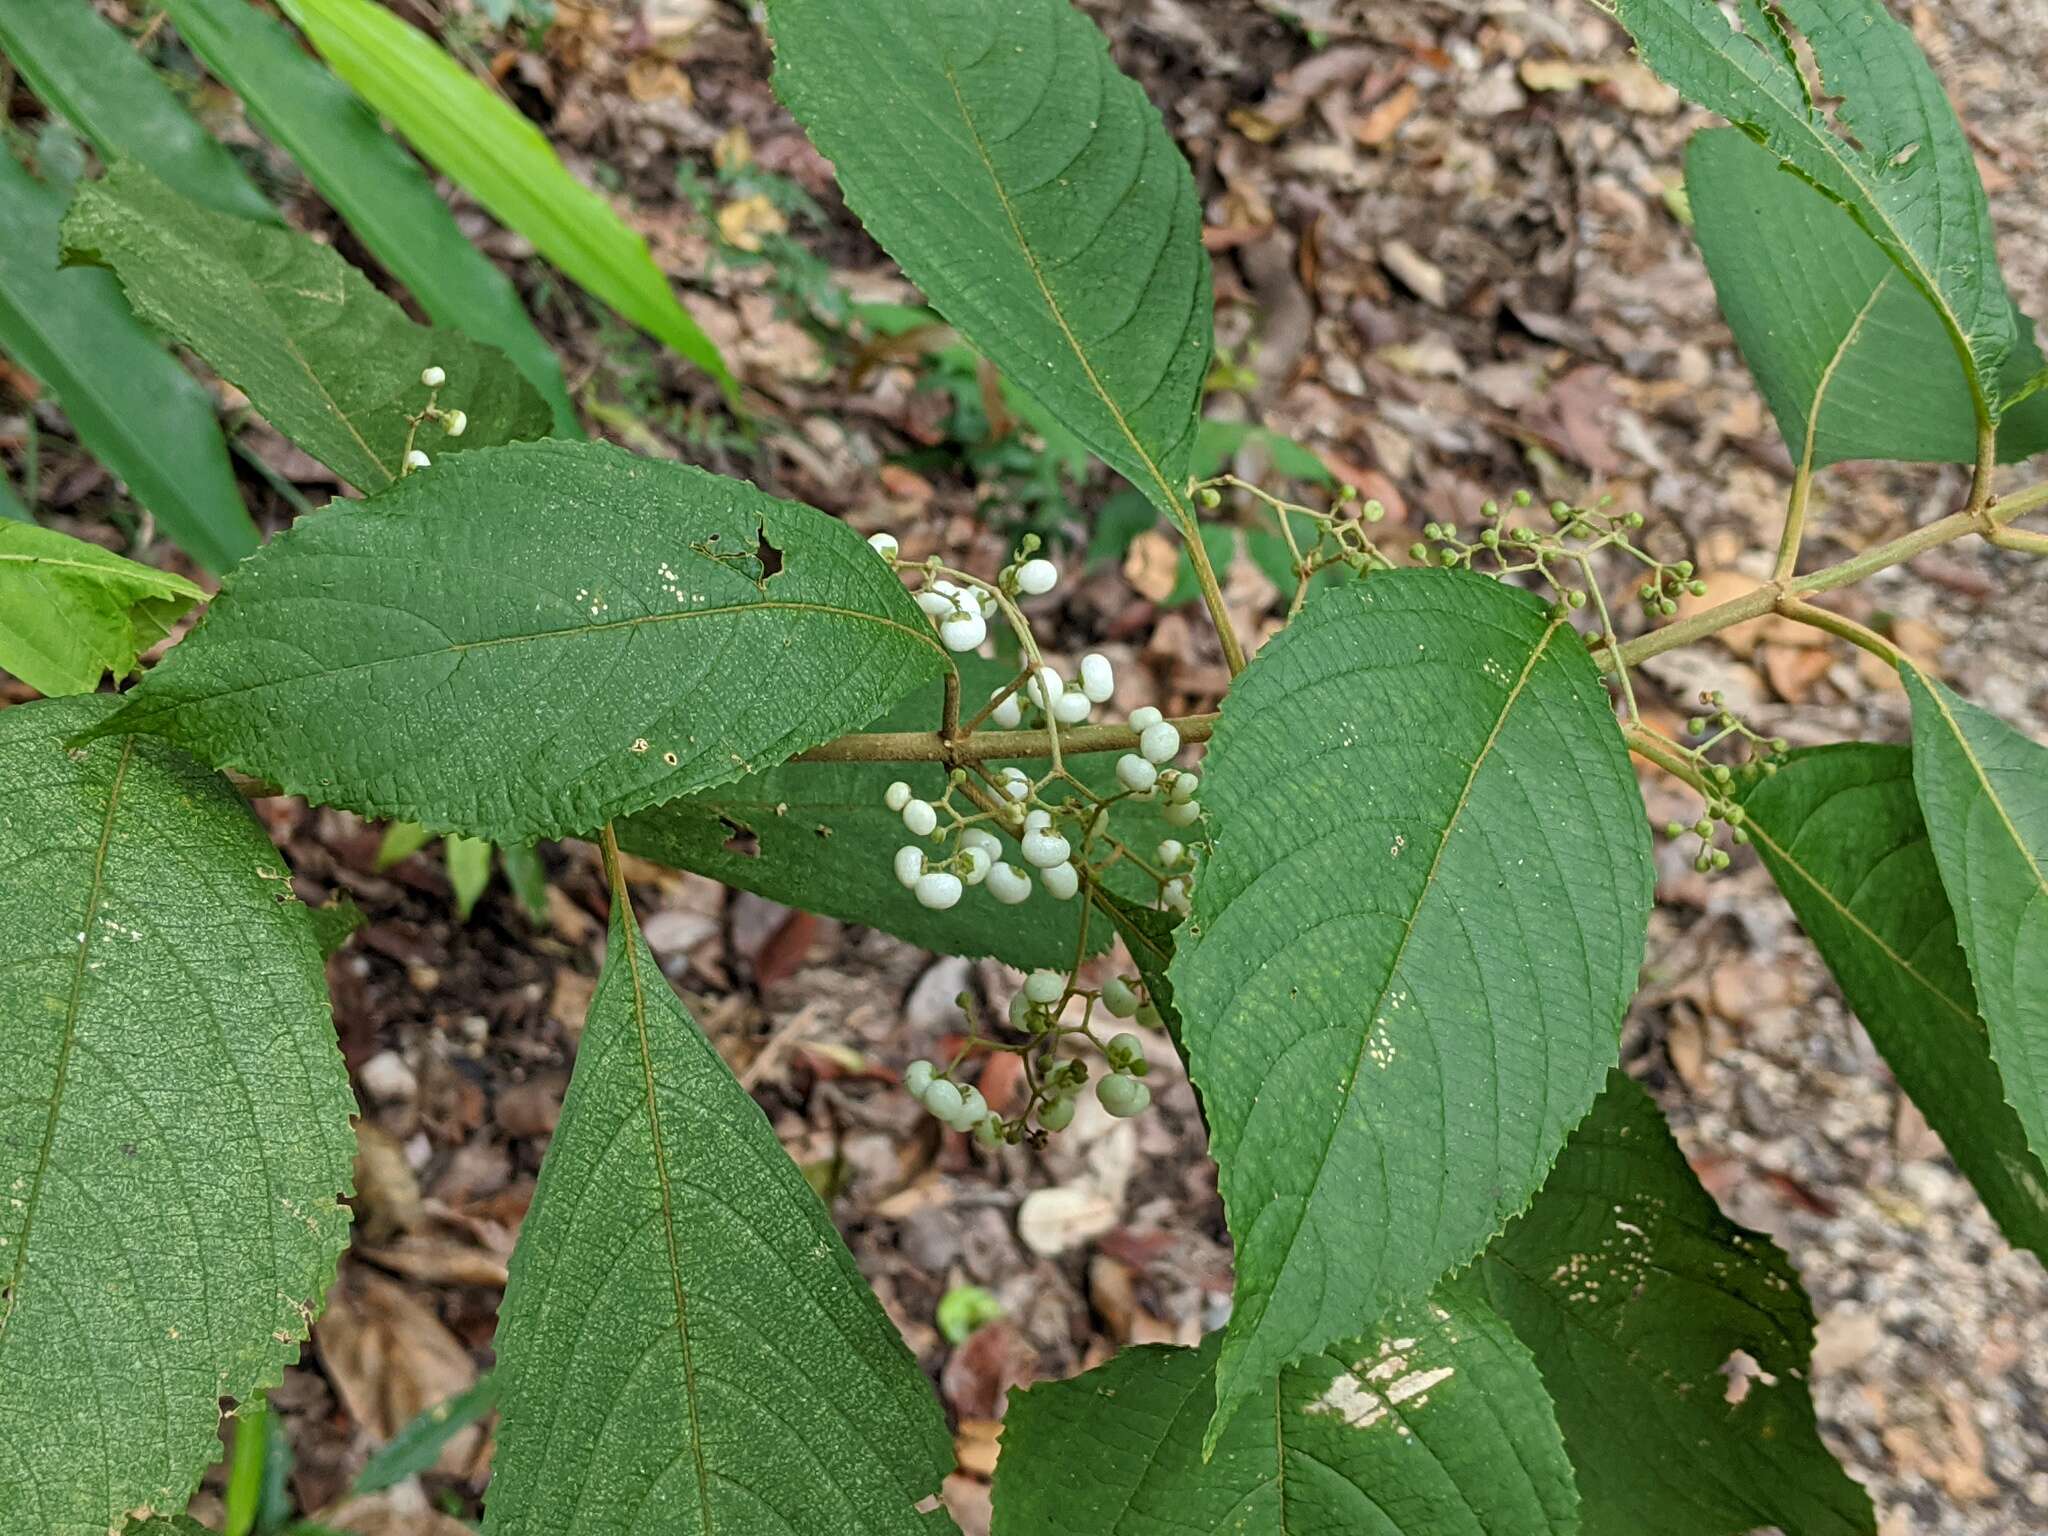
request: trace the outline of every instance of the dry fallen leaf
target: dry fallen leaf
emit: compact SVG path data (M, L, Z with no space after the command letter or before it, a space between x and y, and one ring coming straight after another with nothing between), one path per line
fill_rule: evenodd
M468 1351L431 1309L402 1285L370 1269L345 1260L313 1336L321 1364L351 1416L371 1439L382 1444L422 1411L469 1388L477 1372ZM452 1476L467 1476L483 1435L474 1425L452 1437L435 1466Z
M1123 565L1123 574L1130 586L1151 603L1161 603L1173 590L1179 574L1180 551L1175 541L1159 529L1149 529L1138 533L1129 547Z
M746 252L758 252L767 237L787 233L787 218L765 195L758 194L730 201L719 210L717 221L720 234L728 244Z
M358 1238L375 1243L388 1242L394 1235L416 1229L424 1220L420 1187L399 1143L372 1123L358 1119L354 1206Z

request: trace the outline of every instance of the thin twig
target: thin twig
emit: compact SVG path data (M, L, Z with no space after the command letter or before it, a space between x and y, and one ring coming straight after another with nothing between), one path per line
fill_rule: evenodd
M1884 661L1889 666L1896 667L1902 658L1897 649L1873 630L1847 617L1802 601L1788 598L1778 604L1775 611L1781 616L1837 636L1844 639Z

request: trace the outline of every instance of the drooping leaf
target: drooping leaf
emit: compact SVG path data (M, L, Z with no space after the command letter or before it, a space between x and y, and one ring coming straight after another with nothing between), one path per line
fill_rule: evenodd
M295 232L216 214L192 204L136 165L123 165L79 189L63 225L65 257L111 268L139 316L188 346L239 388L274 426L353 485L372 492L398 479L409 442L434 457L547 434L551 420L544 402L504 356L456 331L418 326L335 252ZM456 438L431 421L414 428L409 420L429 403L421 372L431 363L447 373L438 405L465 411L468 429Z
M454 835L445 839L443 849L446 868L455 899L458 915L467 921L489 883L492 865L493 845L485 839Z
M1868 1497L1836 1464L1819 1438L1807 1385L1814 1326L1813 1312L1790 1260L1768 1239L1725 1220L1695 1178L1648 1095L1617 1071L1586 1121L1576 1130L1534 1205L1488 1248L1474 1274L1495 1307L1533 1354L1553 1401L1577 1477L1583 1536L1736 1536L1771 1525L1806 1536L1869 1536L1876 1526Z
M125 679L140 653L164 638L177 617L205 594L183 577L124 559L90 543L30 523L0 522L0 666L46 696L91 692L108 672Z
M2013 1243L2048 1258L2048 1170L2030 1147L1992 1060L1968 967L1914 791L1910 751L1902 747L1855 744L1793 753L1775 773L1750 783L1742 798L1753 843L1876 1045Z
M677 1533L784 1531L810 1536L930 1532L916 1505L936 1492L953 1459L942 1415L926 1383L795 1164L670 989L621 900L570 1087L512 1263L497 1339L504 1394L486 1528L490 1536L621 1536L654 1528Z
M486 1371L469 1388L421 1412L401 1427L389 1442L372 1453L350 1489L354 1497L379 1492L431 1468L450 1439L496 1410L501 1393L501 1380L495 1371Z
M203 390L139 325L109 273L59 270L60 195L31 178L10 155L0 153L0 346L53 391L85 447L126 485L173 539L207 570L218 573L257 546L257 531L240 499L211 401Z
M2048 1155L2048 750L1904 662L1900 668L1912 706L1914 784L1996 1061L2010 1102L2037 1157Z
M717 347L676 299L642 238L624 223L607 202L568 172L545 137L501 97L474 78L429 38L373 0L280 0L281 7L332 67L372 108L396 125L422 157L468 191L501 222L528 238L538 251L578 285L716 379L731 404L738 405L737 387Z
M970 342L1165 511L1185 510L1181 490L1212 345L1212 293L1194 179L1154 108L1137 85L1118 72L1096 27L1064 0L973 0L946 6L906 6L885 0L771 0L777 91L834 167L849 205L937 308Z
M1033 895L1016 907L997 906L985 891L970 890L958 905L943 912L926 909L894 878L893 855L916 840L882 798L891 782L902 780L920 797L936 802L946 789L946 770L938 763L827 763L788 763L637 814L618 823L621 846L649 860L705 875L791 906L881 928L939 953L994 957L1021 969L1069 964L1079 937L1080 899L1058 902L1034 882ZM938 730L942 687L931 685L907 696L862 730ZM971 657L957 657L965 714L1016 675L1004 666ZM1117 835L1148 850L1169 832L1153 807L1132 803L1118 810ZM1114 771L1111 759L1101 755L1073 759L1075 774L1105 793ZM1111 869L1116 887L1133 897L1153 895L1149 881L1126 865ZM1091 952L1106 947L1111 929L1098 919L1089 930ZM997 831L1013 866L1027 868L1009 835ZM1019 766L1042 773L1043 762Z
M1776 155L1733 128L1695 134L1686 151L1686 181L1697 237L1725 316L1772 409L1795 462L1806 455L1812 468L1856 458L1973 463L1976 456L1976 420L1968 381L1934 307L1849 214L1796 175L1786 173ZM1999 459L2012 462L2048 448L2048 397L2037 395L2003 414L1998 433ZM2016 316L2016 342L2001 368L2001 394L2010 399L2043 364L2030 322Z
M1453 1281L1426 1302L1396 1310L1365 1334L1287 1370L1261 1394L1270 1411L1242 1413L1206 1462L1201 1451L1221 1336L1213 1333L1198 1349L1149 1346L1125 1350L1107 1363L1068 1381L1035 1386L1010 1400L994 1491L994 1536L1320 1536L1573 1536L1577 1496L1555 1416L1532 1358L1469 1284Z
M306 54L286 27L245 0L166 0L165 8L180 36L212 73L233 89L264 134L287 150L378 261L409 288L431 319L502 351L548 403L556 435L580 436L578 417L565 389L559 362L528 317L514 286L465 235L421 168L381 127L359 99L330 72Z
M514 843L590 831L616 816L739 777L853 728L948 665L945 651L893 572L843 523L740 482L595 444L543 441L456 455L362 503L336 505L301 519L232 576L202 622L128 698L118 729L163 734L203 757L361 814Z
M2015 340L2013 309L1999 272L1988 207L1971 146L1936 75L1907 29L1877 0L1736 0L1739 29L1715 0L1604 0L1604 6L1632 35L1647 65L1693 102L1721 114L1757 138L1790 169L1846 209L1934 307L1965 371L1978 420L1996 420L2000 369ZM1797 42L1810 49L1817 79L1805 73Z
M1442 1271L1471 1257L1535 1193L1569 1131L1602 1088L1643 952L1653 881L1647 824L1608 697L1580 638L1529 595L1466 572L1402 571L1325 591L1261 651L1225 700L1201 794L1214 838L1170 972L1236 1250L1237 1298L1219 1361L1217 1434L1239 1402L1285 1366L1424 1293Z
M33 703L0 712L0 930L7 938L0 978L0 1188L0 1422L0 1532L8 1536L84 1536L119 1528L136 1510L179 1510L218 1451L219 1404L276 1385L305 1335L346 1238L352 1102L330 1019L319 948L282 863L239 797L222 781L157 741L108 738L75 752L64 741L110 714L117 701L105 696Z
M10 0L0 11L0 46L39 97L89 139L107 164L128 159L144 165L191 200L223 214L276 224L280 215L225 148L196 121L126 37L102 20L91 5L69 0Z

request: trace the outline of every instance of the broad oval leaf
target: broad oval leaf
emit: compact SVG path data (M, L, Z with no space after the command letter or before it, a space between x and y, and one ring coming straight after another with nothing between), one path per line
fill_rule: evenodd
M939 953L994 957L1020 969L1069 965L1081 936L1082 898L1058 902L1035 883L1031 897L1014 907L999 906L982 890L970 890L959 904L943 912L926 908L894 877L893 856L899 848L916 841L882 799L890 783L902 779L919 796L936 802L946 790L946 770L940 763L791 762L634 815L616 827L622 847L649 860L702 874L791 906L883 929ZM942 689L934 685L909 694L863 730L938 730ZM1116 833L1127 845L1149 849L1171 832L1152 805L1128 801L1116 815ZM966 655L956 658L967 712L1016 674L1005 666ZM1115 793L1112 760L1098 755L1068 759L1071 770L1100 793ZM1135 898L1156 898L1156 884L1121 860L1106 875L1113 888ZM1090 953L1108 946L1112 925L1097 915L1088 934ZM1009 863L1027 867L1007 836L992 828L1009 849Z
M485 1530L492 1536L625 1536L629 1533L789 1532L796 1536L918 1535L934 1528L916 1505L935 1495L953 1457L938 1403L797 1167L668 986L624 904L616 898L605 968L594 996L570 1087L513 1260L496 1342L505 1392Z
M1741 798L1753 844L1905 1091L1920 1108L2011 1241L2048 1259L2048 1170L2030 1147L1991 1056L1967 962L1914 792L1910 751L1902 747L1855 744L1792 753L1773 775L1754 779Z
M1190 170L1141 88L1118 72L1096 27L1064 0L984 0L907 6L892 0L770 0L778 92L834 167L849 206L937 308L971 343L1162 508L1179 515L1200 390L1212 348L1212 295L1197 195Z
M2015 341L2013 309L1999 271L1988 205L1969 142L1939 81L1907 28L1876 0L1736 0L1739 29L1715 0L1599 0L1632 35L1647 65L1690 100L1726 117L1762 141L1783 163L1845 209L1933 305L1965 371L1978 420L1996 420L2000 369ZM1798 45L1809 49L1816 78L1809 78Z
M66 259L111 267L139 316L195 351L245 394L274 427L366 493L399 479L409 443L435 456L547 434L551 419L544 402L503 355L455 331L421 327L336 253L295 232L215 214L188 201L138 166L128 163L79 188L62 227ZM436 423L410 424L429 402L421 371L430 364L443 367L448 381L437 397L441 408L461 408L470 420L462 437L448 436Z
M229 152L196 121L137 50L138 44L103 21L91 5L69 0L10 0L0 11L0 45L38 95L89 139L107 164L130 158L147 166L186 197L222 214L276 224L280 216Z
M1643 953L1653 880L1647 823L1606 691L1580 637L1529 595L1466 572L1397 571L1326 591L1261 651L1226 699L1201 792L1214 839L1170 973L1236 1249L1237 1297L1219 1363L1217 1432L1239 1401L1290 1362L1356 1332L1363 1321L1424 1293L1442 1271L1471 1257L1534 1194L1568 1133L1602 1088Z
M468 191L501 222L520 233L570 279L717 380L730 404L738 405L738 389L719 350L675 297L642 238L623 222L607 201L570 174L539 130L414 27L372 0L280 0L280 7L305 33L328 63L370 106L394 123L422 157Z
M1451 1282L1425 1302L1394 1311L1369 1332L1284 1372L1264 1393L1271 1410L1240 1415L1206 1462L1201 1451L1221 1334L1195 1348L1133 1348L1072 1380L1032 1387L1010 1399L995 1482L993 1536L1432 1536L1570 1536L1578 1530L1572 1471L1549 1399L1530 1354L1467 1282Z
M125 679L142 652L164 638L177 618L206 594L185 578L122 558L91 543L28 523L0 522L0 666L48 697L93 691L107 673Z
M353 1103L330 1019L320 949L281 860L229 786L160 742L129 737L68 751L65 740L108 716L115 700L92 696L0 710L0 926L8 951L0 972L0 1184L10 1195L0 1206L0 1532L7 1536L102 1536L139 1511L178 1511L217 1452L220 1398L244 1400L278 1382L305 1335L346 1239Z
M1812 469L1856 458L1974 463L1977 452L1976 422L1968 380L1933 306L1845 210L1783 167L1777 156L1737 129L1714 129L1694 135L1686 151L1686 183L1698 241L1724 314L1795 458ZM1997 441L1999 459L2012 462L2048 448L2048 395L2036 395L2001 415ZM2031 323L2016 315L2016 342L2001 368L2001 392L2012 397L2043 364Z
M1552 1398L1576 1474L1583 1536L1738 1536L1764 1526L1812 1536L1870 1536L1876 1525L1868 1496L1837 1464L1820 1439L1808 1387L1815 1318L1794 1267L1769 1239L1726 1220L1696 1179L1649 1096L1617 1071L1586 1121L1576 1130L1534 1205L1489 1247L1474 1273L1493 1305L1533 1354Z
M566 391L559 362L533 324L511 282L466 236L418 164L383 129L348 87L303 50L289 29L245 0L166 0L165 8L184 43L239 96L250 118L293 157L382 265L407 285L429 317L504 352L548 403L556 435L578 436L581 426Z
M162 529L207 570L217 573L256 547L258 534L242 502L209 396L136 320L110 273L59 270L61 195L34 180L9 154L0 154L0 346L54 392L82 442L156 516Z
M2037 1156L2048 1155L2048 750L1907 663L1899 666L1912 707L1914 784L1989 1035L1991 1053L2002 1072L2007 1095Z
M204 758L371 817L516 843L591 831L610 818L727 781L862 725L893 700L950 665L936 635L889 567L846 524L737 481L595 444L544 441L456 455L362 503L339 503L302 519L232 575L198 627L131 694L114 730L162 734Z

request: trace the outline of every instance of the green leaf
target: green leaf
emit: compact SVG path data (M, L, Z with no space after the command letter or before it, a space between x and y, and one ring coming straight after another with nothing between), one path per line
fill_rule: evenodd
M184 1514L166 1517L154 1517L123 1527L123 1536L214 1536L211 1532Z
M569 173L543 135L499 95L475 79L425 35L372 0L279 0L286 15L303 30L328 63L371 107L391 121L425 159L469 192L501 222L528 238L539 252L576 283L717 380L731 406L738 409L738 389L717 347L680 305L641 237L627 226L606 201Z
M4 473L0 473L0 519L23 523L34 523L34 518Z
M90 140L108 165L127 159L146 166L190 199L220 213L275 224L280 216L228 151L195 120L125 36L101 20L91 5L72 0L10 0L0 11L0 46L39 96Z
M343 83L305 53L287 27L243 0L166 0L165 8L182 39L212 72L233 89L264 134L287 150L378 261L409 288L431 319L502 351L534 386L551 410L555 435L580 436L580 423L565 388L559 362L528 317L514 285L467 238L417 162L383 131L373 115Z
M63 198L31 178L10 155L0 153L0 346L54 392L85 447L124 483L177 543L209 571L217 573L256 547L258 534L240 498L209 395L139 325L109 273L63 271L57 266Z
M1907 663L1899 665L1913 709L1913 781L1989 1035L1991 1053L2003 1076L2006 1093L2037 1157L2048 1153L2048 750Z
M730 780L853 729L949 664L935 634L892 570L844 523L739 482L597 444L544 441L457 455L363 503L338 504L303 518L232 575L202 622L128 698L117 728L165 735L205 758L363 815L515 843L591 831L611 818Z
M466 922L490 881L493 846L488 840L456 835L446 839L442 849L459 916Z
M1214 840L1170 971L1236 1249L1237 1297L1219 1363L1215 1438L1240 1401L1287 1364L1348 1335L1476 1253L1536 1191L1568 1133L1602 1088L1643 953L1653 880L1647 823L1608 696L1579 636L1529 595L1467 572L1397 571L1324 592L1264 648L1229 693L1212 743L1201 796Z
M46 696L93 691L107 672L125 679L140 653L164 638L177 617L206 594L184 578L130 561L87 542L28 523L0 522L0 666Z
M358 488L371 492L397 480L413 429L409 419L429 404L420 373L430 364L444 368L448 383L437 394L441 408L461 408L470 420L459 439L430 421L417 428L416 445L434 457L547 434L551 420L545 404L503 355L455 331L420 327L335 252L293 232L215 214L193 204L137 166L127 164L80 188L63 223L65 258L111 267L139 316L192 349L244 393L273 426Z
M848 204L938 309L972 344L1165 511L1188 515L1181 493L1212 344L1212 293L1194 179L1156 111L1136 84L1119 74L1095 25L1063 0L970 0L950 6L904 6L888 0L770 0L778 92L834 167Z
M501 1393L500 1379L495 1371L487 1371L471 1387L421 1412L398 1430L391 1441L371 1454L350 1490L353 1497L382 1491L433 1467L449 1440L496 1409Z
M1819 1438L1807 1385L1815 1319L1794 1267L1769 1239L1725 1220L1695 1178L1648 1095L1617 1071L1586 1121L1576 1131L1532 1208L1489 1247L1474 1276L1535 1358L1555 1406L1578 1480L1583 1536L1735 1536L1769 1525L1804 1536L1867 1536L1876 1526L1867 1494L1838 1467Z
M375 861L375 868L382 872L418 852L432 840L432 833L417 823L399 821L388 826L380 842Z
M1967 376L1977 420L1996 420L2000 368L2015 342L2013 312L1998 266L1988 206L1971 147L1940 83L1906 27L1875 0L1735 0L1742 29L1731 23L1716 0L1607 0L1605 7L1632 35L1646 64L1691 101L1727 117L1852 216L1934 307ZM1816 78L1804 72L1797 43L1810 49Z
M535 845L509 844L499 847L499 861L507 879L507 883L529 919L537 925L545 923L548 917L548 884L545 866Z
M331 957L346 945L353 934L368 925L368 917L349 894L342 891L321 906L308 908L308 914L323 958Z
M1451 1282L1429 1301L1393 1311L1368 1334L1311 1357L1263 1389L1271 1410L1242 1414L1206 1461L1201 1447L1222 1335L1213 1333L1199 1349L1152 1346L1130 1349L1075 1379L1033 1387L1010 1399L994 1490L994 1536L1151 1536L1229 1532L1236 1536L1542 1536L1575 1534L1577 1496L1556 1419L1532 1357L1467 1282Z
M1934 307L1846 211L1798 177L1784 172L1776 155L1733 128L1696 133L1686 151L1686 184L1695 214L1697 237L1723 311L1795 457L1815 468L1856 458L1975 463L1978 434L1969 383ZM2037 396L2003 414L1998 433L1999 459L2012 462L2048 448L2048 397ZM2001 368L2001 392L2009 400L2043 363L2030 322L2016 316L2017 341Z
M0 930L7 938L0 993L8 1040L0 1061L0 1350L0 1534L104 1533L140 1510L179 1510L217 1453L220 1398L243 1401L277 1383L307 1331L346 1239L353 1103L332 1026L313 926L291 895L288 872L241 799L223 781L156 741L111 739L69 751L65 740L108 717L117 701L104 696L27 704L0 712Z
M505 1392L486 1525L489 1536L604 1536L655 1529L678 1533L778 1531L829 1536L932 1530L915 1505L936 1493L953 1457L943 1417L920 1371L773 1130L677 1001L620 898L571 1084L513 1260L497 1338Z
M972 892L946 912L926 909L894 878L893 855L915 840L882 798L891 782L903 780L918 797L936 802L946 790L946 771L940 763L784 763L710 791L638 813L617 825L621 847L658 863L695 872L791 906L883 929L937 953L993 957L1024 970L1070 964L1079 938L1080 900L1058 902L1035 883L1031 897L1014 907L997 906L984 892ZM938 730L943 689L936 684L911 693L862 730ZM963 712L969 715L1016 674L1008 667L966 656L956 658L962 683ZM1132 803L1118 810L1117 835L1148 849L1170 833L1154 807ZM1098 791L1107 792L1114 772L1111 758L1074 758L1073 771ZM1111 871L1116 888L1134 897L1157 894L1140 872L1125 866ZM1108 944L1107 926L1091 927L1091 952ZM1013 866L1026 867L1012 840L999 831ZM1044 772L1043 762L1026 765L1027 771Z
M1913 788L1911 753L1902 747L1855 744L1792 753L1774 775L1757 777L1741 797L1753 843L1869 1034L2012 1242L2048 1258L2048 1175L2009 1104L1991 1053L1963 949Z

